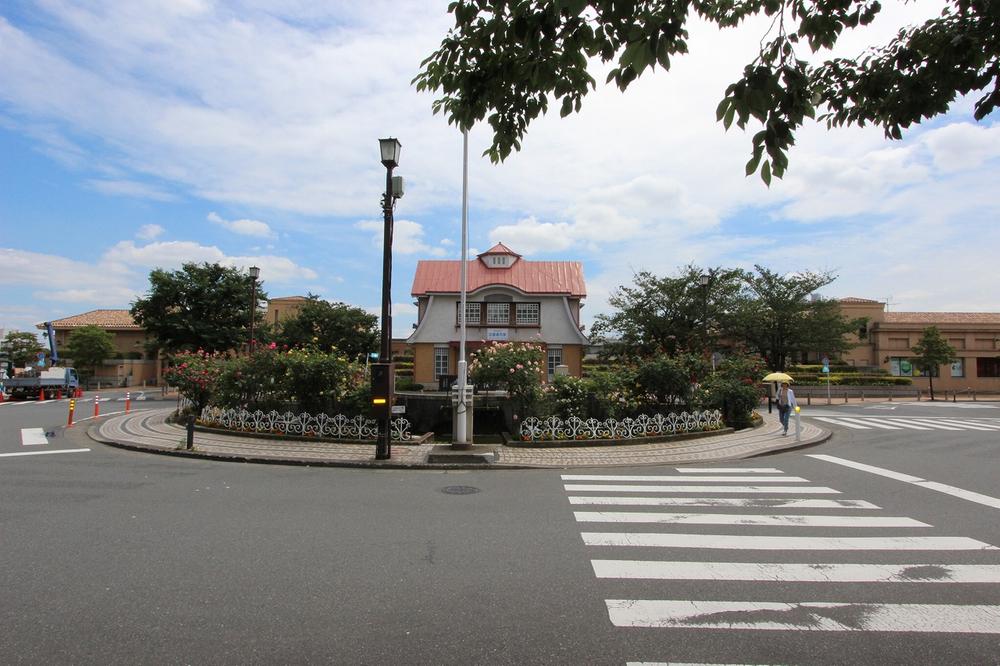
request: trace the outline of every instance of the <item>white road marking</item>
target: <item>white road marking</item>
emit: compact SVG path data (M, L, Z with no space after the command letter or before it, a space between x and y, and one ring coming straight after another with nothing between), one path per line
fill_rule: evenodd
M627 497L605 496L569 496L569 503L575 505L622 505L647 506L733 507L788 509L879 509L880 507L868 501L858 500L801 499L793 498L760 498L666 497Z
M815 419L837 425L841 425L853 429L858 429L863 430L870 429L866 426L862 426L856 425L851 423L843 422L838 418L822 417L811 417Z
M845 564L839 563L713 562L610 560L591 560L596 577L603 578L670 580L809 582L845 583L850 582L955 583L1000 583L1000 565L908 564Z
M663 486L645 485L564 484L565 491L585 492L655 492L686 493L757 494L761 493L780 494L840 494L840 491L827 487L799 486L752 486L690 485Z
M892 471L887 469L824 454L807 454L810 457L905 482L994 508L1000 509L1000 498L998 498L921 478Z
M16 457L38 455L60 454L65 453L88 452L92 450L88 448L82 448L78 449L71 449L55 450L37 451L10 453L0 453L0 457Z
M20 432L22 446L48 445L48 441L43 428L22 428Z
M706 473L736 473L779 474L784 474L781 470L774 468L701 468L692 467L688 468L679 467L675 468L678 473L691 473L695 474Z
M868 417L863 419L859 418L843 417L837 417L835 422L843 424L851 423L883 429L894 430L898 430L905 429L901 426L897 425L889 425L885 422Z
M900 604L817 602L785 603L730 601L643 600L624 600L608 599L606 603L612 625L629 627L674 627L679 628L826 631L878 631L891 632L1000 634L1000 605Z
M968 429L984 431L991 431L996 429L992 427L970 421L959 420L961 421L951 420L936 420L932 418L914 418L915 421L922 424L927 424L936 425L934 424L953 426L962 429Z
M930 527L931 525L908 517L888 516L850 516L786 514L761 515L741 514L633 512L588 512L579 511L573 513L578 522L679 524L708 525L738 525L804 527L851 527L855 528Z
M968 537L804 537L707 534L688 534L674 533L668 534L646 533L593 533L585 532L580 535L587 546L615 546L759 550L895 550L915 551L998 550L995 546Z
M925 419L917 417L907 417L904 419L897 417L895 420L902 423L907 423L919 425L941 430L956 431L960 431L963 429L954 425L949 425L929 419Z
M729 476L725 475L715 476L701 476L695 477L662 475L658 476L600 475L562 475L562 480L571 481L654 482L720 482L785 483L795 483L808 482L808 480L800 477L788 476Z

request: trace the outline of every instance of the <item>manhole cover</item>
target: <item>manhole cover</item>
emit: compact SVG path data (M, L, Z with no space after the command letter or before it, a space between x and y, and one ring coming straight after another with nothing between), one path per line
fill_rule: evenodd
M481 489L471 486L455 485L457 486L448 486L441 489L441 492L446 494L461 495L466 495L479 493Z

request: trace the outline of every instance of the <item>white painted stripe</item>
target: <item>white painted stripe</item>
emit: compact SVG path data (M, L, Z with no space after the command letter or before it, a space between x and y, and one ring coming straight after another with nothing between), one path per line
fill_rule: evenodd
M48 441L43 428L22 428L20 432L22 446L48 445Z
M919 425L934 429L953 431L961 431L961 428L943 424L927 419L922 419L914 417L907 417L906 419L898 418L893 421L905 424L907 423Z
M639 561L632 560L591 560L597 578L669 580L756 581L791 582L820 582L843 583L847 582L926 583L965 583L988 584L1000 583L1000 565L904 564L877 564L738 562Z
M88 452L92 449L86 448L82 448L78 449L50 450L12 453L0 453L0 457L16 457L37 455L60 454L65 453Z
M641 492L688 493L750 494L840 494L840 491L827 487L799 486L753 486L679 485L674 486L610 485L586 484L565 484L563 488L567 491L584 492Z
M902 418L898 418L894 417L886 420L887 421L905 428L924 431L930 431L934 429Z
M1000 498L990 496L932 481L917 481L915 485L930 489L983 505L1000 509Z
M612 625L629 627L674 627L688 629L733 629L815 631L839 631L1000 634L1000 605L896 604L827 602L778 603L770 602L659 600L620 600L608 599L606 603Z
M575 505L664 506L724 507L791 509L879 509L880 507L870 502L861 500L843 500L780 498L759 498L667 497L569 496L569 503Z
M850 423L842 422L838 419L826 417L811 417L815 419L837 425L841 425L853 429L870 429L866 426L861 426L855 425Z
M698 468L694 467L682 468L675 468L678 473L691 473L695 474L706 473L745 473L768 474L784 474L781 470L774 468L714 468L710 467L704 468Z
M895 430L900 430L904 428L897 425L889 425L872 418L867 418L863 419L847 417L839 417L838 422L844 423L848 422L882 429Z
M734 482L772 483L797 483L808 482L808 480L800 477L788 476L731 476L727 475L694 477L662 475L658 476L606 475L562 475L562 480L569 481L599 481L622 482L690 482L694 481L719 483Z
M675 533L671 534L643 533L593 533L585 532L580 535L587 546L618 546L754 550L897 550L913 551L998 550L995 546L966 537L807 537Z
M960 429L968 429L980 431L993 431L994 429L970 421L952 420L941 420L933 422L943 425L947 425L954 426ZM917 419L920 422L929 421L932 419Z
M769 665L763 665L733 664L709 663L677 662L635 662L632 661L626 662L626 666L771 666Z
M931 527L928 524L908 517L886 516L846 516L824 515L780 514L769 515L706 513L623 512L587 512L579 511L573 513L577 522L681 524L706 525L736 525L806 527L850 527L854 528Z
M866 464L824 454L806 454L810 457L821 460L868 472L897 480L911 483L924 480L921 478Z

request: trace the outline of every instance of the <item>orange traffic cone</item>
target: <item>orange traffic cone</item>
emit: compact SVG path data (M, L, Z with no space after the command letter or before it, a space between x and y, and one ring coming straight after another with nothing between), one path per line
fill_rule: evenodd
M39 393L38 399L39 401L43 401L45 400L44 389L40 388Z

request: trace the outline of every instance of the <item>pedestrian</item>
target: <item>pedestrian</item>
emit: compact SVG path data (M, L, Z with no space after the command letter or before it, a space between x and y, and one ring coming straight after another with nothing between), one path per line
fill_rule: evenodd
M791 412L796 406L796 402L794 393L790 387L788 382L786 381L781 383L781 387L778 392L777 401L780 421L783 428L782 436L787 435L789 423L789 417Z

